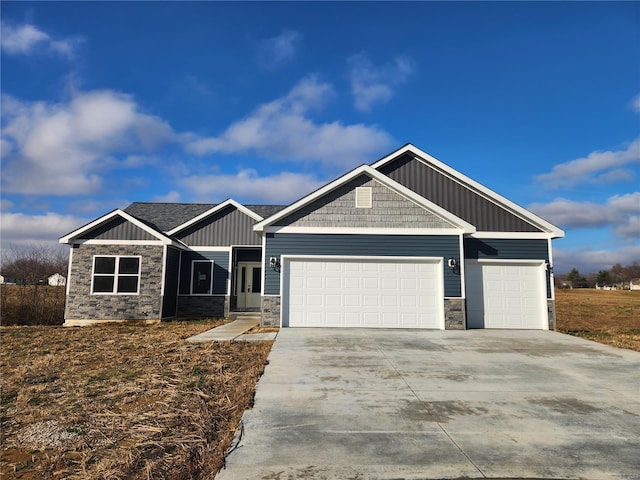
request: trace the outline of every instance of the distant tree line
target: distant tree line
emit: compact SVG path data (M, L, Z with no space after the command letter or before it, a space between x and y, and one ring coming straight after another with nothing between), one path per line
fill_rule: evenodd
M55 325L63 323L65 302L65 287L59 286L49 286L46 279L56 273L67 275L68 253L62 248L57 249L37 246L29 246L24 248L11 247L2 251L0 258L0 271L6 282L15 283L11 285L7 284L0 285L0 325L34 325L38 324Z
M598 285L619 285L628 284L631 280L640 278L640 262L634 261L631 265L623 266L618 263L614 265L608 270L601 270L597 273L591 273L586 275L582 275L577 268L573 268L567 275L556 275L556 283L569 282L573 288L592 288Z
M11 283L22 284L20 285L45 283L49 276L58 273L66 276L68 265L68 253L62 248L54 248L32 245L25 248L19 248L12 246L5 250L3 249L0 259L0 274L5 277L5 281L11 280Z

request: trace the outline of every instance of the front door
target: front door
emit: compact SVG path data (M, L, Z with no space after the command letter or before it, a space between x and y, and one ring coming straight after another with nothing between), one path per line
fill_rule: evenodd
M237 309L252 309L260 307L262 269L260 263L238 262L237 294Z

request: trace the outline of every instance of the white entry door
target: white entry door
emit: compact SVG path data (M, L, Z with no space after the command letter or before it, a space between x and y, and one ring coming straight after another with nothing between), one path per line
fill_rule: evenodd
M259 308L262 288L262 269L260 263L239 262L237 273L238 277L237 282L237 309Z
M293 327L355 327L378 328L423 328L444 329L443 268L441 258L395 258L391 257L359 258L304 257L283 259L283 311L282 325Z
M544 261L516 261L483 260L479 261L470 261L465 264L467 308L467 328L542 329L548 329L548 318L546 302L546 284Z

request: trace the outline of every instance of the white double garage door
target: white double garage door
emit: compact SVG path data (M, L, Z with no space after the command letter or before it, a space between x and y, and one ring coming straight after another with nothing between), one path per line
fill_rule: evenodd
M444 267L444 259L429 257L292 257L282 256L282 327L354 327L377 328L417 328L444 329ZM505 263L501 264L473 263L466 266L470 274L467 281L467 311L474 316L468 319L468 328L546 328L546 298L541 264L527 263Z

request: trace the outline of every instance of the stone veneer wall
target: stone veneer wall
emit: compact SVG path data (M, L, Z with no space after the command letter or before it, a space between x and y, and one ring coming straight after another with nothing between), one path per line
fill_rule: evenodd
M178 311L177 316L183 318L200 318L205 317L224 318L228 317L230 300L229 296L186 296L182 295L178 297Z
M274 326L278 327L280 324L281 296L261 296L261 326Z
M548 316L549 330L554 330L555 332L556 326L556 317L555 304L555 300L548 299L547 302Z
M446 330L462 330L466 329L466 314L465 299L460 299L452 298L450 299L444 299L445 327Z
M97 320L160 320L162 272L163 260L163 247L147 245L90 245L84 244L73 249L69 293L66 298L65 315L65 324L71 324L75 321L86 322ZM94 255L141 255L139 295L91 295L91 288L93 259Z

